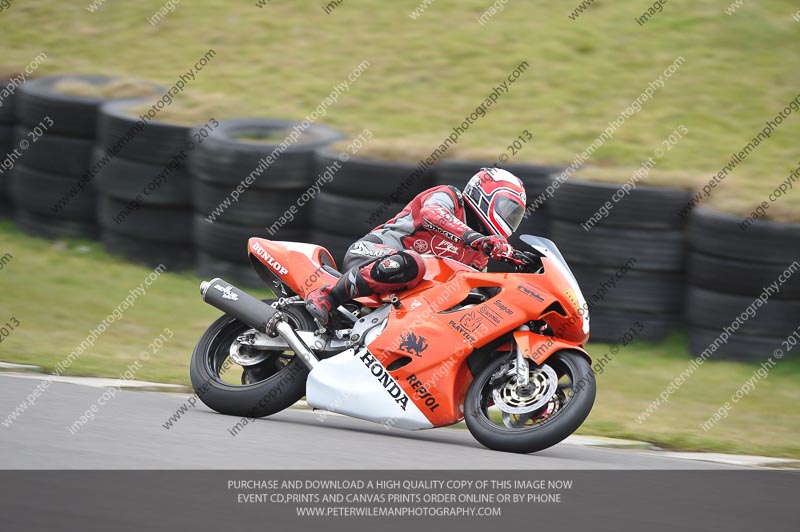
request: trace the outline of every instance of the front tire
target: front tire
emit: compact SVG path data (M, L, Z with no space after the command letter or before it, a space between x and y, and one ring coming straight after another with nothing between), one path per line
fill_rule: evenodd
M465 421L470 432L482 445L494 450L518 453L529 453L541 451L562 441L580 427L592 409L596 394L596 382L589 362L580 352L568 350L561 350L554 354L543 364L550 367L546 373L557 378L556 390L544 405L524 414L505 414L496 409L489 408L495 406L494 389L513 390L515 376L508 377L508 370L515 357L504 356L490 363L472 382L465 399ZM531 361L531 382L543 383L542 374L538 374L538 379L532 378L539 371ZM534 389L533 396L540 391Z
M190 375L193 388L201 401L213 410L226 415L254 418L272 415L291 406L305 395L305 385L309 370L298 356L289 350L278 350L271 352L265 360L257 365L244 367L236 365L229 356L229 348L233 341L251 328L232 316L224 315L215 321L201 337L193 353L190 366ZM304 310L291 307L283 311L289 316L289 323L297 330L314 330L314 324Z

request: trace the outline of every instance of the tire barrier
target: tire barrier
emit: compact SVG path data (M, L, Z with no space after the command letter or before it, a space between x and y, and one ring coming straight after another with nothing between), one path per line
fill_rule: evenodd
M198 253L197 272L206 272L210 264L221 262L233 278L251 282L258 278L249 276L250 268L246 251L248 237L306 241L312 205L296 206L299 200L316 179L314 156L315 151L343 138L343 134L327 127L283 120L240 119L222 121L191 154L188 165L194 182L193 202L194 212L194 242ZM289 207L296 207L291 213Z
M691 195L688 191L639 185L634 189L623 189L623 185L589 182L573 179L563 183L547 204L549 216L549 233L570 264L590 307L592 339L616 343L638 321L636 340L659 340L682 324L685 289L686 240L682 221L677 213Z
M800 241L800 224L788 224L759 220L743 231L740 226L741 218L734 215L714 211L700 207L693 210L687 230L690 245L693 250L701 253L730 259L750 261L760 264L787 265L800 258L800 252L797 245Z
M13 171L11 167L12 163L8 157L13 152L14 146L14 127L16 124L16 103L17 92L13 91L8 93L0 102L0 161L3 165L0 169L0 219L11 217L13 208L9 190L10 184L10 176ZM11 81L10 79L0 79L0 87L7 87Z
M11 169L5 169L5 164L4 167L0 167L0 218L5 218L11 216L11 206L9 189L10 183L9 177L12 171ZM0 162L4 162L13 150L13 143L14 137L13 130L13 126L0 123ZM9 105L8 102L4 102L2 109Z
M192 180L186 168L187 150L191 127L150 120L141 127L138 117L128 109L142 102L133 100L123 100L108 103L102 106L99 113L97 147L94 152L95 168L99 168L95 177L95 186L103 196L100 212L102 231L101 241L109 252L149 265L162 263L172 270L188 269L193 266L192 225ZM120 147L120 139L130 139Z
M144 103L139 100L122 100L105 103L100 109L97 130L97 145L106 148L115 147L120 139L130 139L117 148L115 156L122 159L140 162L163 167L179 159L180 166L185 167L185 162L180 157L181 151L186 150L190 137L190 127L155 120L147 122L137 131L137 126L141 118L131 112L131 108ZM130 133L136 131L135 136Z
M7 91L7 92L0 102L0 126L11 126L15 125L17 121L16 116L16 108L17 90ZM17 82L5 77L6 73L0 81L0 87L5 88L11 85L17 86ZM13 73L10 77L14 77Z
M686 230L691 249L688 272L689 287L686 310L689 327L689 344L692 355L718 359L749 361L763 361L786 349L786 341L800 326L800 224L784 224L760 219L744 230L740 227L741 218L701 207L693 210Z
M190 210L192 194L192 183L189 175L185 168L178 166L175 170L169 169L168 175L163 166L116 157L109 160L98 172L95 178L95 188L103 194L119 199L131 201L142 197L142 204L166 206L170 205ZM102 150L95 150L95 161L102 156Z
M283 120L252 119L224 120L189 157L189 167L193 176L198 180L235 187L252 175L251 182L248 187L270 190L301 190L313 183L314 169L314 151L343 138L342 134L325 126L313 125L303 128L301 123ZM292 144L281 142L294 137Z
M216 264L223 268L224 272L229 272L232 278L239 279L252 285L263 287L263 281L256 281L258 277L250 266L247 250L248 240L252 237L259 237L277 240L303 242L307 241L307 230L303 228L283 227L271 237L263 225L251 225L233 224L216 221L211 223L204 216L195 214L193 220L193 238L198 258L195 268L199 274L206 275L212 265ZM221 273L216 273L213 277L220 277Z
M15 164L11 186L14 203L20 209L56 220L79 220L85 225L95 220L96 198L94 187L85 180L91 166L100 107L112 98L79 95L68 92L78 84L81 91L103 90L121 97L126 96L123 82L114 78L98 76L68 75L41 78L29 81L20 87L16 101L16 113L20 123L15 132L15 145L21 146L19 159ZM154 94L159 88L151 84L142 84L136 88Z
M416 164L393 162L351 157L345 162L338 162L341 166L337 172L335 179L326 185L326 191L333 194L361 199L387 201L405 205L421 192L433 186L433 172L429 170L419 173ZM319 150L315 157L318 172L339 160L339 155L329 151Z
M205 279L220 277L238 285L254 287L263 289L265 287L264 282L251 267L240 262L227 261L199 251L197 251L195 261L195 273L199 276Z
M95 215L96 194L93 189L86 189L75 195L70 202L64 204L56 215L53 211L53 206L70 192L75 182L73 177L36 170L18 163L11 174L10 192L16 207L55 220L74 220L89 224L94 223Z
M189 269L194 265L194 251L191 246L187 246L185 241L180 243L156 242L150 239L143 239L112 231L102 230L100 237L100 241L103 246L110 254L118 256L130 261L146 265L154 268L161 264L165 265L170 271Z
M130 201L101 194L98 202L97 219L102 231L101 241L106 249L113 254L121 255L129 260L152 266L162 263L171 270L178 270L192 268L192 210L187 206L182 207L171 205L135 204Z
M59 89L67 84L80 84L85 86L106 87L112 91L118 84L120 92L124 90L119 79L103 76L79 75L68 75L38 78L27 82L21 86L16 104L19 122L30 127L37 125L45 117L50 117L54 124L48 130L48 134L89 139L96 138L98 118L100 106L112 99L95 96L82 96L64 92ZM152 96L161 90L158 86L151 84L142 84L141 88L145 93L141 97ZM116 98L130 98L132 95L121 92Z
M236 204L216 215L214 219L219 222L261 227L260 234L266 227L270 226L284 214L287 208L295 202L302 191L269 190L250 188L240 196ZM231 187L201 180L194 180L192 193L195 212L204 216L210 216L231 191ZM301 227L307 227L310 217L311 205L294 214L295 222Z
M22 164L32 169L59 175L74 179L78 178L89 169L92 159L92 153L95 142L93 138L85 139L49 134L49 132L40 133L44 127L35 124L30 127L24 125L16 127L14 145L19 146L21 142L28 140L29 146L25 151L20 151L21 155L17 164ZM35 132L32 128L36 128Z
M97 239L99 232L96 223L92 220L91 222L52 217L32 212L15 205L13 219L17 227L23 232L32 236L51 239L66 238L74 238Z

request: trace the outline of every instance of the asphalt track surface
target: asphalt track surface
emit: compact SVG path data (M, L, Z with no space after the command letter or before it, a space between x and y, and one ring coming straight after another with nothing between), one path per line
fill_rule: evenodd
M456 469L575 470L630 469L641 470L734 469L726 465L665 457L654 451L589 447L563 443L537 454L523 455L486 450L466 430L446 429L412 432L399 429L388 430L381 425L294 408L250 423L234 436L229 432L240 419L217 414L199 403L168 430L163 425L187 399L188 395L134 391L120 391L100 409L95 418L71 435L69 428L104 393L103 389L64 383L52 382L33 406L29 408L8 427L0 425L0 469L311 469ZM40 381L0 374L0 422L28 395Z

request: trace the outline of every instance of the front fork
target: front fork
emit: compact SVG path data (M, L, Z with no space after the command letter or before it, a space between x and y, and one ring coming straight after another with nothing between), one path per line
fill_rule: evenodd
M514 344L516 355L516 361L515 365L517 377L517 384L521 387L529 387L529 365L527 359L523 354L522 348L516 341ZM524 331L529 331L530 329L527 325L523 325L517 330Z

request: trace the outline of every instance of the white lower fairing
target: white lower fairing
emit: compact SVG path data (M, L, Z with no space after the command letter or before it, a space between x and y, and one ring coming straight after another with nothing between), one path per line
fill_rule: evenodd
M309 406L338 413L361 419L412 430L427 429L433 426L396 381L365 347L356 352L352 348L331 358L322 360L309 374L306 387L306 398Z

